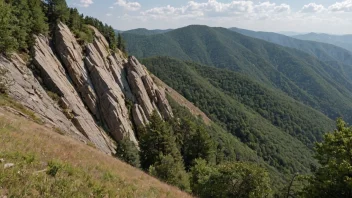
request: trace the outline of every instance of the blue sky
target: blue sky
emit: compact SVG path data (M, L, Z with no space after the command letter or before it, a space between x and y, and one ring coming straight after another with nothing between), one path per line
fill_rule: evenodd
M321 32L337 34L352 34L352 0L319 0L315 1L297 0L272 0L268 1L250 0L67 0L69 6L78 8L81 13L95 17L112 26L116 29L125 30L137 28L160 29L177 28L193 24L201 24L211 26L232 27L236 27L254 30L278 32L283 31L308 32Z

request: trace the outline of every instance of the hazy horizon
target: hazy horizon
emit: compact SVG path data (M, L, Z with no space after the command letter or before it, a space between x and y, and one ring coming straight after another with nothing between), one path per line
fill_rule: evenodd
M352 0L331 0L309 1L298 0L294 1L284 0L272 0L268 1L250 0L239 0L235 1L231 0L180 0L176 1L168 0L106 0L102 1L94 0L68 0L69 7L77 7L79 11L87 15L95 17L119 30L127 30L139 28L154 29L175 29L194 24L223 27L227 28L236 27L257 31L278 32L312 32L334 34L352 34Z

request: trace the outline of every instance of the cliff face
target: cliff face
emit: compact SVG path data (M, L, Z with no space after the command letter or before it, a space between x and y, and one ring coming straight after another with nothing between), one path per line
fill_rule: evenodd
M19 56L14 55L10 60L0 56L0 68L8 71L5 77L8 84L9 96L18 101L38 114L47 124L54 126L83 141L92 141L102 152L114 153L114 142L126 138L138 144L134 129L139 126L147 124L151 114L155 111L165 120L173 117L172 111L165 96L164 91L155 84L143 65L138 62L134 57L125 58L121 52L110 52L107 41L97 29L91 27L95 34L94 42L81 47L67 26L61 22L58 26L52 41L41 35L37 36L33 52L33 63L36 70L36 77ZM58 101L54 101L49 95L47 91L56 93L59 97Z

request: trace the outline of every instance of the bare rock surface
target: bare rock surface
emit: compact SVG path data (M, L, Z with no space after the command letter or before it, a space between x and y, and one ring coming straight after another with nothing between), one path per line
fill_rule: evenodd
M43 36L37 36L36 39L36 43L34 47L34 63L39 70L40 70L41 76L44 82L48 87L48 89L53 90L58 93L61 98L60 102L63 109L70 112L71 117L72 115L72 121L76 128L86 137L95 144L98 148L107 153L111 153L113 150L113 145L109 138L106 136L105 132L100 129L95 122L95 121L89 112L85 107L81 99L73 86L70 82L65 72L64 68L54 54L52 50L49 45L49 42L47 38Z
M155 109L164 119L168 119L173 117L172 110L166 98L164 91L161 91L156 85L147 71L145 67L141 64L139 62L134 56L128 58L128 63L126 63L127 74L127 78L131 87L132 92L136 99L136 101L141 107L140 111L143 111L144 114L148 119Z
M82 47L77 41L74 35L65 24L59 23L55 31L53 41L42 35L35 36L35 44L33 48L33 61L35 76L19 56L15 55L10 60L0 56L0 68L7 71L5 77L9 85L9 95L16 100L36 113L47 124L57 128L84 142L93 142L97 148L106 153L110 154L115 152L115 142L127 138L138 145L134 127L144 126L149 123L150 116L155 111L165 120L174 117L171 108L165 96L165 90L157 86L145 67L134 57L126 58L121 51L112 52L109 48L109 44L103 35L95 28L90 26L94 33L94 38L93 42ZM58 95L48 94L48 90ZM114 140L109 137L109 133Z
M118 72L119 68L116 61L110 54L106 45L105 38L100 35L100 33L96 32L96 36L93 44L87 44L87 56L85 60L93 84L94 84L99 101L99 105L101 117L111 134L115 140L121 140L124 138L128 138L136 144L138 144L132 126L129 116L129 112L127 108L124 94L115 78L113 73L110 69L115 68L115 76L119 76Z
M61 111L60 107L50 98L37 80L34 76L32 72L26 65L19 56L15 54L11 60L11 61L3 57L0 57L0 68L6 70L6 74L5 76L7 83L8 92L9 96L22 104L37 114L44 121L60 129L69 133L74 134L80 138L86 139L79 132L71 122L66 117Z
M55 35L55 45L57 53L60 59L64 65L75 87L83 101L88 107L92 114L98 118L99 118L98 112L97 101L97 97L95 93L93 85L90 80L89 76L86 70L83 59L82 48L78 43L74 36L66 25L62 23L59 23Z

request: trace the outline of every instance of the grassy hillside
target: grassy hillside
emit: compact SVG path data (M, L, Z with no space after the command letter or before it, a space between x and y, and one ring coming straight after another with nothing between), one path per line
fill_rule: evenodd
M0 108L0 159L4 159L0 166L0 197L6 196L9 197L191 197L187 194L182 192L176 188L163 183L139 170L128 165L113 157L107 155L90 146L60 134L60 132L41 125ZM14 163L13 167L4 169L5 163ZM1 98L2 104L9 104Z
M160 57L143 60L143 63L157 76L180 93L206 113L210 118L233 134L255 151L261 157L268 163L282 172L292 173L297 172L305 172L309 171L309 164L314 163L311 157L311 152L308 147L315 141L321 139L322 132L333 127L333 121L322 114L290 98L285 95L266 88L257 83L250 80L244 76L233 72L199 65L192 63L187 63L173 59Z
M251 79L263 84L268 87L281 90L291 97L320 111L332 119L342 116L348 121L352 121L351 113L352 105L352 85L350 78L346 77L336 65L332 63L325 63L313 56L298 50L281 46L261 40L245 36L241 34L222 28L212 28L204 26L188 26L188 27L177 29L164 34L147 36L124 34L125 40L129 43L128 48L129 53L138 57L167 56L189 61L190 60L210 66L214 66L220 68L225 68L242 73Z

